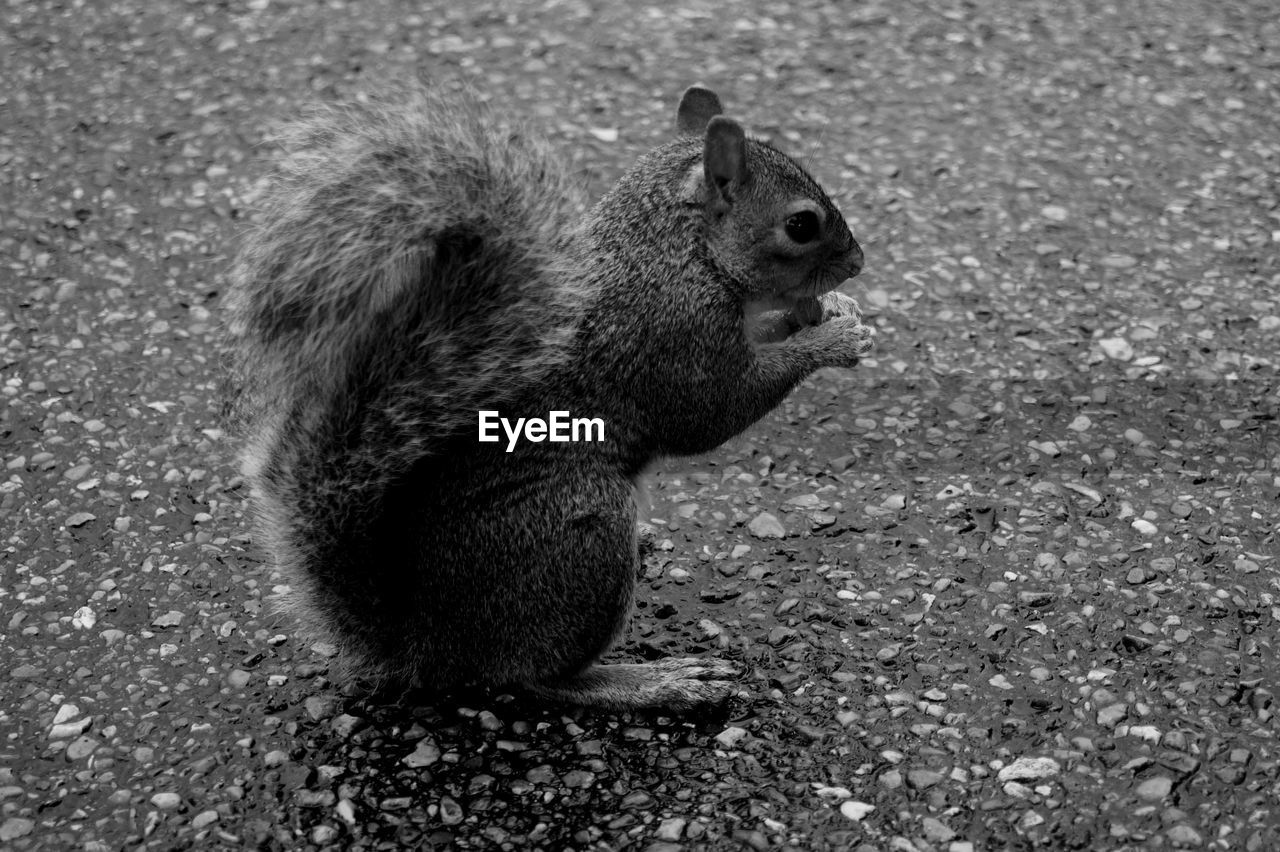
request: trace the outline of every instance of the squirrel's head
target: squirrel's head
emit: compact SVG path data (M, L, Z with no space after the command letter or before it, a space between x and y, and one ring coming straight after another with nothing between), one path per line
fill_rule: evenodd
M843 218L823 189L797 162L765 142L748 138L740 123L724 116L719 98L706 88L692 87L683 94L677 113L677 130L683 137L702 137L703 157L687 176L681 189L682 201L702 207L706 224L705 241L717 264L730 275L744 298L766 295L810 297L829 291L862 269L863 253Z

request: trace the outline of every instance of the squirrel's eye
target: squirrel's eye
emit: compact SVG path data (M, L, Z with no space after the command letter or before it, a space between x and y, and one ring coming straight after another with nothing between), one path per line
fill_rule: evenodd
M820 221L818 216L814 211L804 210L791 215L786 220L784 226L787 236L796 243L801 245L809 243L819 236L820 228Z

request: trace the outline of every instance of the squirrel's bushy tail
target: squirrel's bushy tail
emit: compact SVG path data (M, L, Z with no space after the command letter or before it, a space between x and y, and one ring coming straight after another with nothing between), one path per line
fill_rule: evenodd
M477 409L495 407L556 367L570 342L583 294L573 291L572 276L558 273L557 241L570 231L580 196L567 172L541 140L464 98L440 96L421 87L393 92L357 106L317 107L280 132L281 156L258 218L236 262L228 303L234 394L229 406L244 440L243 468L254 489L265 547L285 563L301 558L294 550L359 541L356 529L394 478L463 429L475 430Z

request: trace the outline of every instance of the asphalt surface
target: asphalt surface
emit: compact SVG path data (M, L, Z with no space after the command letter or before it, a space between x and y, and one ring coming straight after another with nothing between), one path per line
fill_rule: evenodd
M1275 709L1280 450L1277 420L1280 354L1280 20L1270 2L767 3L436 5L390 2L8 2L0 6L0 461L0 849L524 849L1276 849L1280 816ZM499 105L538 119L597 195L642 151L666 137L679 91L696 80L717 88L734 114L805 161L832 191L867 251L867 271L849 288L878 328L878 351L856 370L820 373L763 423L706 459L673 461L655 474L645 515L659 528L632 630L617 659L715 652L746 666L741 696L722 712L695 719L599 714L537 705L523 696L347 695L327 677L333 648L302 645L269 605L276 583L250 539L241 484L218 415L218 319L228 260L260 188L270 124L311 99L343 96L407 75L464 76Z

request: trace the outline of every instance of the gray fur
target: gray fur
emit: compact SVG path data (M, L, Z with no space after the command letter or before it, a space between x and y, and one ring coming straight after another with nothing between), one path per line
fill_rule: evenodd
M661 455L707 451L753 423L815 368L853 364L871 345L854 306L825 310L816 300L861 266L861 253L825 192L791 159L718 123L716 156L743 164L729 183L701 179L704 138L690 132L693 114L719 109L715 94L699 89L678 124L686 135L649 154L577 225L570 220L579 198L558 157L537 136L503 122L468 100L413 87L356 106L316 108L281 135L282 154L266 204L240 254L228 303L243 469L251 487L259 542L295 589L290 606L310 634L336 641L351 676L435 687L522 684L548 698L617 709L656 706L685 710L729 695L733 668L722 661L669 660L647 665L603 666L595 662L626 626L637 565L633 488L643 468ZM604 443L523 443L513 452L475 440L479 409L496 409L512 419L560 410L606 420ZM820 239L794 246L783 224L800 207L823 221ZM768 305L768 318L752 318L753 305Z

